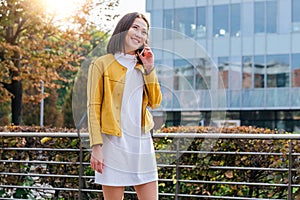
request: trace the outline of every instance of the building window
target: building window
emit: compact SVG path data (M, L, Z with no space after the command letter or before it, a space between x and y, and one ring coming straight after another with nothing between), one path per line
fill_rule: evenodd
M264 88L265 78L265 63L264 56L260 56L262 55L258 56L254 56L254 66L253 64L254 70L254 88Z
M269 1L265 2L255 2L254 7L254 32L257 33L276 33L277 31L277 1Z
M300 7L300 1L298 0L292 0L292 28L293 32L300 32L300 11L299 13Z
M289 77L290 71L289 58L288 54L281 54L279 55L268 55L267 58L266 73L267 71L267 86L268 88L275 87L289 87Z
M228 80L229 74L229 58L227 57L219 57L218 60L218 65L219 79L218 79L219 81L218 86L219 84L219 89L226 89L224 88L228 89L228 84L229 84Z
M240 90L241 88L241 82L242 84L241 77L241 58L239 57L232 57L230 58L229 69L229 88L232 90Z
M300 53L296 53L298 54L292 54L291 61L292 77L292 86L295 87L300 87Z
M214 37L223 37L229 34L229 6L227 5L215 5L217 6L213 6L213 33Z
M207 30L206 23L206 7L199 7L197 8L196 21L196 38L202 38L206 37Z
M230 35L235 37L239 37L241 33L240 23L241 17L240 4L231 4L230 11Z
M252 88L252 67L253 61L251 56L243 56L242 59L242 87L246 89L248 89Z
M169 30L172 30L174 26L174 20L173 13L173 9L166 9L168 10L164 10L163 15L163 27L167 30L163 32L165 33L164 38L167 39L171 39L172 37L172 32Z
M265 2L255 2L255 6L254 11L255 12L254 17L255 18L254 21L254 29L255 33L264 33L265 31Z
M266 32L269 33L276 33L277 31L277 1L267 1L266 4L266 14L267 18L266 25Z
M196 78L195 76L196 82L195 89L198 90L206 89L210 89L211 85L211 69L212 67L210 61L205 58L200 58L200 59L196 61L196 66L195 64L196 72Z
M181 8L179 9L175 9L175 19L174 23L175 27L175 30L180 32L190 37L194 37L196 32L195 13L195 9L193 8Z
M174 80L174 89L177 90L193 90L194 86L194 66L188 61L184 59L175 59L174 62L175 71Z

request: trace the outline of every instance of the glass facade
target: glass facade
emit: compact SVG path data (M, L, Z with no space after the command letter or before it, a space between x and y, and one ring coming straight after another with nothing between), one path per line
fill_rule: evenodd
M291 66L292 72L292 87L300 87L300 53L294 53L296 54L292 54L291 60L292 64L291 63L292 68Z
M230 7L230 35L233 37L239 37L241 33L241 11L240 4L231 4Z
M299 13L300 7L300 1L298 0L292 0L292 6L291 4L292 10L292 27L294 28L292 28L294 32L300 32L300 11Z
M247 0L189 1L184 2L179 0L171 1L162 0L169 3L159 3L155 0L151 0L147 5L152 17L151 21L152 25L182 33L186 38L172 32L166 32L161 39L162 44L173 44L173 49L178 44L185 46L186 55L175 55L167 57L162 54L158 56L160 64L170 66L175 74L172 87L178 96L192 90L198 95L199 103L197 110L201 112L209 112L213 103L204 101L203 98L212 98L211 90L220 90L225 89L226 93L225 110L232 112L238 110L239 115L246 125L260 120L247 119L246 115L257 116L255 112L265 115L264 110L269 110L275 117L267 120L266 124L275 127L277 123L282 127L300 127L300 124L290 123L286 119L288 109L294 117L289 120L299 120L300 100L300 44L300 0ZM212 61L206 58L197 57L197 53L193 53L193 46L186 46L187 36L203 47ZM215 67L211 68L212 62Z
M254 3L254 32L257 33L276 33L277 31L277 1L260 1Z
M228 36L229 30L229 5L215 5L217 6L213 6L213 36L216 37L221 37Z

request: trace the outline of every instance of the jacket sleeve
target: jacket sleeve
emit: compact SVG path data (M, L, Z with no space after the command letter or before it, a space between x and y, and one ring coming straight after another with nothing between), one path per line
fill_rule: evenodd
M144 79L147 93L148 99L148 106L153 109L159 107L162 100L162 94L160 89L160 85L156 74L156 69L154 69L148 74L144 74Z
M103 92L103 73L101 69L97 64L93 62L89 67L87 85L87 103L88 125L88 129L90 141L90 145L91 147L96 144L101 144L103 143L102 139L101 130L101 112L100 114L102 104Z

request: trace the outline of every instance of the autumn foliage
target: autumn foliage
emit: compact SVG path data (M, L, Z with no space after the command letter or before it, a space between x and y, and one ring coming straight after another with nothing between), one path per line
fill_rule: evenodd
M0 103L6 107L0 110L0 118L4 115L11 113L11 123L18 125L22 125L22 118L29 114L22 111L24 105L34 106L44 98L52 98L51 94L64 90L66 95L66 88L70 88L85 56L97 45L102 42L101 38L93 38L95 32L104 32L96 28L93 22L89 20L92 10L110 9L113 8L118 0L108 2L87 0L83 1L79 9L63 21L58 21L54 13L49 13L42 0L5 0L0 2ZM59 110L62 105L56 102L54 108ZM10 112L7 111L7 104L10 104ZM98 44L92 42L99 40ZM44 92L41 91L44 87Z

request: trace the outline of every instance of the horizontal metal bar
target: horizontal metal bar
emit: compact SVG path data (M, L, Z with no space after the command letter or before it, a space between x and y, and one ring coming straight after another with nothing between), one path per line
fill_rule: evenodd
M230 152L212 151L178 151L179 152L178 153L183 154L208 154L235 155L272 155L276 156L285 155L285 153L267 152ZM47 148L19 148L11 147L13 148L7 147L3 147L0 149L8 151L56 151L60 152L64 151L77 152L81 151L78 149L67 149ZM177 151L176 150L155 150L155 153L161 153L176 154L177 152ZM290 155L299 156L300 156L300 153L293 153ZM83 149L83 152L90 152L90 150L88 149Z
M49 187L39 186L27 186L11 185L0 185L0 188L20 188L29 189L44 190L55 190L70 191L79 191L79 189L77 188L66 188L68 187L62 188Z
M184 154L205 154L228 155L270 155L279 156L284 155L284 153L268 152L234 152L210 151L177 151L179 152L177 153ZM176 154L177 152L176 150L156 150L155 153L161 153ZM300 153L294 153L291 155L296 155L296 156L300 155Z
M51 148L24 148L8 147L1 147L1 149L9 151L59 151L57 152L66 151L75 152L79 152L80 150L76 148L77 149L71 149L65 148L67 149ZM88 150L82 150L85 151L90 151Z
M79 191L79 189L77 188L58 188L52 187L36 186L27 186L11 185L0 185L0 188L15 188L28 189L45 190L52 190L69 191ZM81 189L81 191L92 192L103 192L103 190L84 189ZM123 191L127 194L134 194L137 192L131 191Z
M287 172L288 170L288 168L271 168L253 167L244 167L226 166L206 166L210 169L221 170L253 170L260 171L276 171ZM201 168L201 166L193 165L178 165L179 168ZM177 166L175 165L161 164L157 164L158 167L170 167L174 168ZM299 169L293 168L292 171L296 171Z
M55 164L63 164L76 165L80 165L80 162L71 162L55 161L44 161L32 160L34 161L26 160L0 160L0 163L21 163L36 164L50 164L48 165Z
M219 133L200 133L202 134L194 133L156 133L152 136L159 138L165 137L168 138L194 138L213 139L265 139L270 140L287 139L300 140L300 134L259 134L261 133L256 134L244 133L246 134L239 133L241 134Z
M213 151L177 151L179 152L177 153L186 154L215 154L234 155L273 155L277 156L284 155L284 153L262 152L231 152ZM3 147L0 149L10 151L56 151L60 152L63 151L78 152L81 150L77 149L68 149L48 148L27 148ZM176 154L177 152L176 150L155 150L155 153L161 153ZM292 153L292 155L299 156L300 154L300 153ZM91 152L89 151L91 150L87 149L82 150L85 152Z
M288 184L279 184L269 183L245 182L231 182L217 181L213 181L195 180L189 180L181 179L176 181L180 182L185 183L204 184L203 183L207 184L232 185L250 185L268 187L287 187ZM162 182L174 182L174 179L160 179L157 181ZM300 186L299 184L291 184L291 186L296 188Z
M256 171L254 170L261 171L278 171L287 172L288 170L288 168L271 168L255 167L242 167L226 166L209 166L209 169L227 170L251 170ZM295 168L294 170L296 170Z
M267 134L259 133L255 134L249 133L236 133L238 134L232 133L155 133L154 132L153 137L158 138L166 137L167 138L188 138L219 139L265 139L270 140L285 139L300 140L300 134ZM9 137L19 136L24 137L78 137L77 133L54 132L0 132L0 136ZM84 132L79 134L81 138L88 138L89 134Z
M192 195L189 197L196 197L208 199L226 199L241 200L271 200L269 197L268 199L262 198L255 198L239 197L235 197L223 196L219 196L203 195L198 195L194 196L196 195L192 196ZM187 197L183 194L179 194L176 196L181 197ZM285 199L275 199L278 200L287 200Z
M289 185L287 184L278 184L270 183L252 182L236 182L218 181L214 181L196 180L189 180L181 179L176 181L189 183L206 184L214 184L231 185L241 185L256 186L273 187L271 186L282 187L286 187ZM161 181L175 181L172 179L161 179Z
M4 172L0 172L0 175L4 175L19 176L24 176L41 177L50 177L67 178L78 178L78 175L64 174L44 174L28 173L18 173Z
M0 132L0 136L7 137L13 137L17 136L26 137L61 137L74 137L78 138L78 133L73 132L75 133L69 132L71 133L65 132ZM85 138L87 138L89 136L88 133L80 133L80 137Z
M18 173L4 172L0 172L0 176L6 176L10 175L15 176L25 176L42 177L51 177L68 178L79 178L79 175L56 175L58 176L51 174L33 174L33 175L29 173ZM95 177L93 176L84 176L83 174L82 178L87 179L95 179Z

